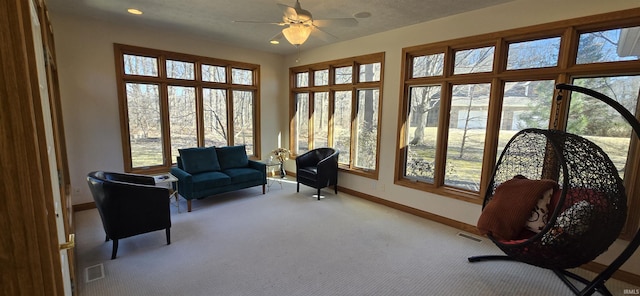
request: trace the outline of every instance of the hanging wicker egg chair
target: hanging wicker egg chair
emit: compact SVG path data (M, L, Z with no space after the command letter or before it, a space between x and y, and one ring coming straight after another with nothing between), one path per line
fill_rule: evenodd
M489 231L487 235L506 255L473 256L467 259L471 262L494 260L513 260L553 270L576 295L589 295L596 291L610 295L603 283L630 257L640 244L640 229L626 248L607 268L591 281L565 270L588 263L607 250L620 234L627 217L627 199L624 186L615 166L604 151L591 141L576 135L557 130L525 129L513 136L504 149L497 162L483 202L483 213L478 226L486 213L500 203L521 203L521 195L513 194L514 185L505 197L505 187L516 179L537 180L554 180L557 184L547 208L548 221L535 232L524 229L513 238L498 238ZM555 87L560 90L557 100L562 100L562 89L589 95L606 103L620 113L632 126L636 134L640 137L640 123L622 106L607 96L586 88L565 84L560 84ZM569 281L567 277L580 281L587 286L582 291ZM505 216L505 211L497 211L491 215ZM520 188L525 192L531 191L530 187ZM528 207L529 214L533 207Z

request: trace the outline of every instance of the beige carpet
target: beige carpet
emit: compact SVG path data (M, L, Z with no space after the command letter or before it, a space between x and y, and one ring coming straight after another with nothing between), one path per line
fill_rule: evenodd
M315 189L303 186L298 194L293 183L284 183L282 188L276 182L265 196L258 187L193 202L193 211L187 214L185 200L180 201L180 214L174 203L172 207L172 245L165 245L164 230L121 240L117 259L110 260L111 242L104 243L104 234L97 210L82 211L75 214L79 295L271 295L275 296L306 295L571 295L569 289L550 271L516 262L467 262L467 256L502 253L488 240L482 237L480 242L459 235L459 230L341 193L334 195L332 190L323 190L324 199L317 201L313 196ZM638 287L611 279L606 285L614 295L624 295L624 290ZM591 277L590 273L579 270L580 275Z

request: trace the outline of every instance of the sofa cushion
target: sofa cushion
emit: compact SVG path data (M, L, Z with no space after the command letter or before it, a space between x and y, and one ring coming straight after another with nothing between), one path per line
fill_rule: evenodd
M217 147L215 148L218 158L220 166L220 170L226 170L231 168L248 167L248 158L246 152L245 145L239 146L233 146Z
M232 183L231 178L225 174L221 172L205 172L192 176L193 191L202 191L207 190L213 187L218 187L228 185Z
M260 171L250 168L233 168L222 171L230 177L231 183L235 184L254 181L263 179L263 175Z
M220 171L220 166L216 152L214 147L197 147L193 148L179 149L180 156L184 170L191 174L196 174L204 172L216 171Z

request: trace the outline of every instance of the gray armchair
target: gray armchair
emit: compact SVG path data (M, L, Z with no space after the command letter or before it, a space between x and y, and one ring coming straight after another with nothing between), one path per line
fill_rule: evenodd
M300 187L300 183L317 189L317 197L320 201L320 192L322 188L332 186L333 184L335 193L337 194L337 184L338 158L339 152L332 148L325 148L327 147L314 149L296 157L296 170L297 192L299 192Z
M155 186L155 181L153 177L141 175L96 171L88 174L87 181L101 218L106 235L106 241L111 239L113 243L111 259L115 259L118 247L118 240L140 234L164 229L166 234L166 242L170 245L170 233L171 221L169 203L169 189Z

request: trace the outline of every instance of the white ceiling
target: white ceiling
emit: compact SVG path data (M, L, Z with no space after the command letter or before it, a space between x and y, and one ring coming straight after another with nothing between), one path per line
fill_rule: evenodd
M58 13L76 15L136 26L143 26L188 33L234 46L281 54L290 54L296 52L296 48L283 39L279 45L270 45L269 40L280 32L283 27L270 24L236 23L236 20L249 21L282 22L283 12L277 4L295 6L295 0L48 0L47 4L50 11L54 14ZM326 32L337 37L327 41L318 38L314 32L306 43L300 46L301 50L322 46L327 44L356 38L469 11L509 2L515 0L300 0L302 8L312 13L314 20L336 18L351 18L362 12L368 12L372 16L365 18L357 18L359 24L354 27L327 26L321 29ZM135 8L143 11L143 15L137 16L127 13L127 8Z

